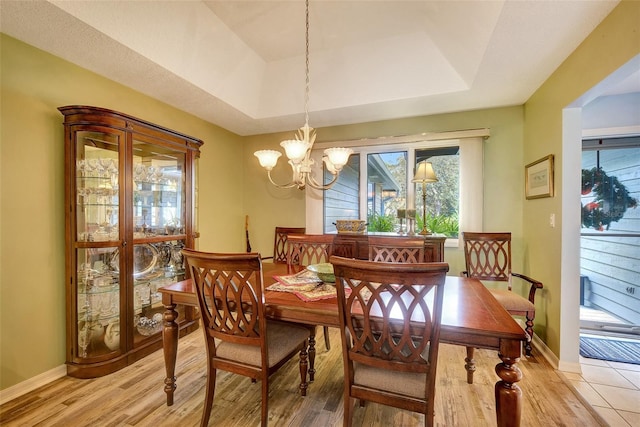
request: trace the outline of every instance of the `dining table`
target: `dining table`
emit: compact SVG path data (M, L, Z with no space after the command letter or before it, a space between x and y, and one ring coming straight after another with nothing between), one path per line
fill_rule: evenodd
M521 357L522 343L526 338L526 333L479 280L460 276L447 276L445 280L440 338L441 342L466 347L465 368L467 372L467 383L473 383L473 373L476 368L473 356L475 347L496 350L499 361L494 369L499 379L495 385L495 406L497 425L501 427L514 427L520 425L522 402L522 391L517 383L522 379L522 373L517 364ZM265 293L266 316L272 319L320 326L339 327L337 297L332 297L315 300L304 299L293 293L266 289L276 282L277 278L288 274L286 264L262 263ZM177 305L197 307L198 303L191 278L158 289L162 296L162 302L165 308L163 328L163 345L166 373L164 389L169 407L173 404L176 382L175 369L177 358L179 333ZM315 336L310 338L309 355L315 354ZM310 363L309 379L313 381L313 364Z

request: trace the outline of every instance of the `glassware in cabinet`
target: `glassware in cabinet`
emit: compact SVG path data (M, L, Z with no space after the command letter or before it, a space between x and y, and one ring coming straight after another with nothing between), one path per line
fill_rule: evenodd
M86 242L95 241L115 241L119 239L118 227L119 223L119 151L121 134L83 130L78 130L75 135L76 143L75 151L76 155L76 178L75 182L77 240Z

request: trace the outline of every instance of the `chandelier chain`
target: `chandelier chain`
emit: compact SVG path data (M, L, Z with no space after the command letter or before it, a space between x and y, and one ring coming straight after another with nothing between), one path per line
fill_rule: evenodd
M330 182L324 183L324 173L321 168L322 178L319 183L313 176L312 167L316 162L311 156L313 147L316 137L315 130L309 126L310 71L309 36L310 21L309 0L305 0L305 16L306 20L305 39L305 98L304 103L305 125L299 129L294 139L283 141L279 144L284 148L292 169L293 176L291 181L287 184L282 185L277 183L272 179L271 172L276 165L281 153L274 150L259 150L254 153L260 163L267 171L268 178L272 184L279 188L288 188L297 187L303 190L307 185L313 189L325 191L332 187L337 180L340 172L347 163L350 155L354 152L351 148L334 147L325 149L320 163L326 165L326 169L332 176Z
M305 123L308 127L309 117L308 107L309 101L310 84L309 67L309 0L306 0L306 39L305 62L305 78L306 76L305 84L306 82L305 91Z

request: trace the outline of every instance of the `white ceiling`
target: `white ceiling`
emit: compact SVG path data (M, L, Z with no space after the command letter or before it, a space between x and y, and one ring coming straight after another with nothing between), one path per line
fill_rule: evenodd
M607 15L619 1L531 0L480 1L310 0L310 126L317 127L522 104ZM303 125L305 26L304 1L235 0L217 1L21 1L1 0L0 5L0 31L243 136L294 129ZM618 87L611 90L622 93L630 89Z

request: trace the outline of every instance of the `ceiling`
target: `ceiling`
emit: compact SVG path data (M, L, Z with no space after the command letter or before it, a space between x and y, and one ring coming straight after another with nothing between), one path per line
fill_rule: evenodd
M473 1L312 0L310 6L310 126L318 127L523 104L616 5L619 1L535 0ZM303 0L273 1L266 0L186 1L1 1L0 6L0 30L4 33L236 133L246 135L292 130L304 124L305 13ZM610 90L621 94L629 90L623 84Z

